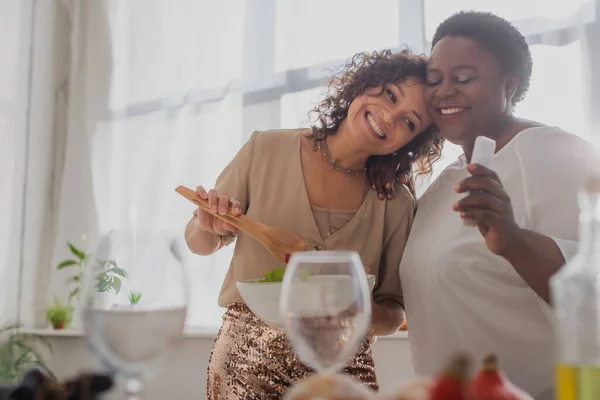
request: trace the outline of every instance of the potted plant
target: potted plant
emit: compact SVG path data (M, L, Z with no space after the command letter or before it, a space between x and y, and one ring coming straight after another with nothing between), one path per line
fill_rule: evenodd
M50 307L46 309L46 318L51 324L54 329L63 329L69 326L72 320L74 309L69 303L65 305L56 297L54 304Z
M76 273L67 280L66 284L72 287L68 299L68 303L72 304L73 299L78 299L81 291L81 284L89 255L83 250L68 242L68 246L72 257L63 261L57 266L57 270L62 270L66 268L76 268ZM115 295L119 293L122 283L120 278L127 278L127 272L118 266L115 260L98 260L95 267L98 272L96 276L96 290L99 292L113 292ZM85 235L83 239L85 242Z
M72 243L68 242L67 244L71 253L72 257L63 261L57 266L57 270L62 270L66 268L75 268L77 272L66 281L67 285L72 287L71 288L68 299L68 303L71 304L73 299L78 299L81 290L80 286L82 281L88 255L83 250L76 247ZM85 242L85 235L83 239Z
M96 269L96 292L112 292L117 295L120 291L122 284L121 278L127 278L128 274L124 269L120 268L114 260L97 260Z
M108 293L119 294L122 284L121 278L127 278L128 275L126 271L118 266L115 260L102 260L96 259L96 264L94 265L95 281L95 288L98 293ZM57 270L62 270L68 268L76 268L75 274L67 279L66 284L71 287L68 297L68 304L73 306L73 300L78 301L81 291L81 285L83 280L86 267L90 255L83 250L68 242L67 244L72 257L63 261L57 266ZM85 235L82 240L85 242Z
M136 306L138 305L142 298L142 293L140 292L131 292L128 296L129 301L131 305Z
M20 381L26 372L32 368L38 367L42 369L54 378L54 376L50 370L46 365L43 358L39 352L41 347L45 347L48 351L52 347L44 338L34 335L20 332L20 325L12 323L0 326L0 382L7 383L14 383Z
M127 297L128 297L129 304L113 304L111 309L126 311L137 310L138 308L139 302L141 301L142 297L142 296L141 292L130 292Z

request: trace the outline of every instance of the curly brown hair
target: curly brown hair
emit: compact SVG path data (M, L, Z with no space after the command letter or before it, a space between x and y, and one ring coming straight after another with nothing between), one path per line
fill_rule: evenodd
M327 86L327 95L309 114L317 114L316 122L319 126L313 126L311 136L318 140L324 140L329 135L335 134L343 120L347 117L350 104L359 96L364 94L368 89L381 87L381 92L376 95L381 95L384 91L384 86L388 84L397 84L412 78L424 83L426 74L427 60L424 56L415 55L407 49L395 53L388 49L381 51L375 51L370 54L365 52L355 54L340 70ZM432 125L406 145L392 155L371 157L367 165L377 161L396 166L415 168L417 174L429 174L432 170L432 164L440 158L443 145L443 139L436 126Z

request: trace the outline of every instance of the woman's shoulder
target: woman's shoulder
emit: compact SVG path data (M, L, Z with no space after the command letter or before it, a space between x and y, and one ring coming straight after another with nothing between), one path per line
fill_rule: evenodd
M396 185L393 198L384 200L386 203L386 222L394 224L403 224L406 220L411 224L414 216L416 202L415 198L406 185Z
M255 146L268 147L275 146L279 146L286 143L294 143L298 140L300 136L310 134L311 130L308 128L299 128L295 129L281 129L259 130L253 132L252 137Z
M591 145L590 143L582 137L564 130L561 128L556 126L542 125L535 125L523 129L514 139L517 145L522 148L525 146L532 147L538 147L542 148L546 145L551 145L572 143L572 145L585 146ZM560 146L555 147L560 148Z
M291 179L288 170L285 166L291 163L295 165L295 161L300 155L299 146L301 145L302 137L311 130L301 129L274 129L255 131L249 141L251 149L253 162L252 163L253 175L259 174L264 179L281 179L284 174L287 179Z
M394 197L386 201L393 203L400 205L404 205L408 206L413 205L414 207L415 202L415 198L407 186L403 184L400 184L395 187L394 192Z
M575 175L588 174L599 167L600 155L595 145L579 136L554 126L535 126L524 130L514 138L514 147L521 168L526 175L539 174L546 176L567 177Z
M549 161L557 157L567 162L567 159L580 158L594 153L596 149L590 142L579 136L555 126L534 126L521 131L514 139L514 147L521 157L525 156L529 159L542 161L544 160Z

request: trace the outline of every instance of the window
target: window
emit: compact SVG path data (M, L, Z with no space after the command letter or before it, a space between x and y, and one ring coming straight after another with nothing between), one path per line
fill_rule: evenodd
M286 128L303 127L310 127L316 116L312 112L309 116L309 111L313 109L318 103L325 96L326 92L324 88L319 87L317 88L311 89L299 92L288 93L281 96L281 126Z
M532 48L535 66L530 95L516 108L517 115L558 125L575 133L584 133L583 81L580 73L584 52L578 37L548 42L541 33L548 34L580 20L582 5L593 4L588 1L572 2L564 0L527 2L512 0L507 2L463 0L381 0L374 3L357 3L340 0L226 0L219 2L180 0L173 2L161 0L108 1L112 68L111 69L108 114L93 123L92 157L95 205L102 232L138 223L170 229L182 235L194 207L174 193L175 186L213 185L218 175L255 129L290 128L310 125L308 113L325 94L323 85L330 73L326 68L339 66L356 52L385 48L400 49L406 40L424 49L439 22L459 8L478 8L492 11L516 21L534 41ZM207 327L219 327L223 310L217 306L217 299L233 250L232 246L209 257L192 257L192 299L187 325ZM434 166L434 176L461 154L460 147L447 144L441 161ZM569 60L569 76L563 73L555 59ZM12 84L0 77L0 86ZM419 188L419 194L428 186L426 181ZM3 109L0 96L0 118Z
M583 67L581 45L580 40L564 46L550 46L542 44L532 46L531 51L534 64L530 88L525 99L515 108L515 114L520 117L541 121L549 125L554 125L570 132L591 139L586 131L583 83L582 71ZM557 62L557 60L565 60L565 63Z
M278 72L316 65L338 59L345 60L355 53L363 51L389 47L393 48L398 46L399 12L399 2L395 0L381 0L371 4L359 2L332 0L276 1L275 60L275 70Z
M440 0L424 0L425 25L426 39L431 40L439 23L459 10L473 10L490 12L498 15L516 24L525 36L542 32L550 26L563 26L560 22L567 22L572 18L571 23L583 22L588 18L594 16L584 15L588 13L588 9L582 6L592 4L594 0L575 0L571 1L553 0L530 0L526 1L518 0L462 0L447 2ZM555 22L549 25L545 22ZM578 16L581 11L582 17Z
M181 97L199 90L219 89L242 77L244 65L243 57L245 1L234 1L210 2L191 0L165 1L160 0L135 0L131 1L115 1L111 2L112 16L111 26L114 65L111 109L116 110L141 103L162 100L165 106L173 106L169 101L181 102Z
M241 132L241 96L233 94L219 102L203 105L198 108L189 106L175 112L163 110L134 117L114 120L105 122L97 132L93 148L94 189L101 232L124 228L134 225L168 229L182 236L186 224L192 216L193 206L174 192L175 187L182 184L193 188L202 183L207 186L214 184L219 173L245 142ZM234 248L228 247L210 257L192 257L190 268L192 286L188 325L219 327L222 312L215 304Z

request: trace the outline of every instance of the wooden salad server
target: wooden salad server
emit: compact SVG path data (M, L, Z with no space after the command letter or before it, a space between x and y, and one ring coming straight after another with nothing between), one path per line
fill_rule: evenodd
M234 216L230 213L222 215L217 212L212 212L208 205L208 200L203 199L193 190L184 186L178 186L175 191L205 211L217 218L233 226L239 230L251 236L264 246L270 253L278 259L287 263L292 253L318 249L317 245L310 245L300 236L292 232L260 223L244 215Z

